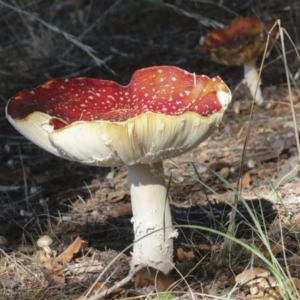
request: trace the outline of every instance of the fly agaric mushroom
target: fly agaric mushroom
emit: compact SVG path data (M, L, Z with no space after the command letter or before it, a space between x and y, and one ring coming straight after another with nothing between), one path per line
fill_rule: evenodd
M86 78L60 79L49 81L35 89L22 91L9 100L6 110L7 118L16 129L33 142L44 149L60 157L90 165L103 166L117 166L125 164L128 170L132 205L135 242L133 247L132 268L139 264L146 264L167 274L173 267L173 239L177 234L173 229L164 176L162 160L171 158L191 150L213 133L221 121L224 113L231 100L231 92L219 77L211 78L204 75L195 75L173 66L158 66L142 69L136 72L127 86L123 86L111 81Z
M256 65L256 60L262 57L267 46L267 54L268 53L277 37L278 31L278 27L276 27L270 32L269 32L275 22L271 21L263 23L260 19L254 17L236 17L228 27L211 31L205 36L201 37L199 44L196 48L204 53L208 54L212 60L220 64L231 66L244 66L244 79L246 84L249 88L252 96L257 104L262 104L264 100L261 92L259 76ZM269 34L270 34L269 44L267 45L267 39ZM257 87L257 93L255 93Z

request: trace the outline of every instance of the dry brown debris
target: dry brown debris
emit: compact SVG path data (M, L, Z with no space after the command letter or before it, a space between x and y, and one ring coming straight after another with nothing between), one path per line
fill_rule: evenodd
M59 256L51 258L47 255L50 253L46 252L46 256L43 251L38 251L36 256L36 260L41 270L51 285L55 286L56 285L61 285L65 283L66 279L64 274L66 265L68 263L70 263L74 256L76 254L83 248L88 244L79 237L78 236L70 246L62 253Z
M135 288L153 288L158 292L163 292L169 290L174 284L174 279L151 267L145 267L138 271L135 275L134 281L135 285Z
M112 169L86 168L78 164L62 161L26 142L9 126L4 114L4 107L8 98L23 88L30 88L52 78L80 76L88 76L109 79L126 84L134 71L145 66L163 64L176 65L192 72L220 75L232 88L238 108L236 113L233 104L229 109L218 132L196 149L175 159L175 163L164 161L167 179L173 177L169 194L174 210L182 210L186 213L184 223L194 222L209 227L216 223L226 226L226 212L218 204L233 202L234 192L208 169L213 169L231 184L236 184L241 164L241 155L246 135L251 104L248 92L241 86L234 90L243 75L234 68L221 68L211 63L193 50L200 37L199 24L204 15L227 24L232 17L232 12L228 13L228 8L238 14L242 13L233 1L226 0L218 9L217 15L204 3L199 11L198 3L191 1L175 1L184 11L196 13L197 19L181 15L164 5L169 1L111 1L52 1L44 2L15 0L16 11L5 7L13 1L2 1L0 12L1 31L0 35L2 68L0 74L1 101L0 136L0 220L1 234L9 240L7 245L1 245L0 299L72 299L81 295L103 270L126 246L118 241L132 233L123 229L131 222L121 217L130 212L130 200L127 183L127 173L121 168L114 168L112 176L105 178ZM243 175L245 179L241 192L245 199L259 200L269 194L280 170L289 157L297 153L287 90L281 75L282 67L277 51L273 51L268 65L264 67L263 73L265 108L255 107L247 149ZM234 286L230 272L217 272L219 266L215 264L214 254L218 253L219 237L211 236L206 232L198 229L182 233L184 243L193 244L192 251L177 251L187 278L195 293L209 293L215 278L221 295ZM282 225L286 225L291 234L285 234L273 240L271 246L273 253L283 265L287 265L292 277L299 278L300 271L299 230L300 185L296 179L277 189L286 205L277 207L280 218L273 226L275 231L282 232ZM68 263L53 264L54 257L46 258L43 252L36 253L35 236L53 232L62 241L73 236L81 235L95 247L86 255L80 256L80 252ZM289 2L275 1L250 7L255 1L245 1L247 11L270 11L282 19L285 27L292 36L300 25L299 6L293 7ZM130 254L126 253L114 263L101 280L107 287L124 278L129 271ZM104 60L113 73L106 66L99 67L87 53L72 43L59 32L55 32L37 21L35 16L73 36L79 41L96 50L96 57ZM230 264L248 263L254 256L237 245L232 251ZM300 113L298 87L292 89L292 97L298 120ZM254 243L266 257L270 254L261 241L245 239L248 244ZM193 204L209 209L208 202L211 207L207 215L200 208L195 215L189 214ZM297 71L299 66L290 51L287 58L292 61L291 72ZM45 276L59 284L58 288L47 288L49 283ZM41 272L34 260L33 256L38 256L45 273ZM59 253L64 253L61 244L53 247ZM189 272L196 266L198 273L189 277ZM32 216L20 215L21 210L29 212ZM179 290L188 290L185 284L180 284ZM207 24L200 29L204 31L211 29ZM120 217L122 222L114 223L115 217ZM299 36L295 34L295 42L299 45ZM275 288L270 288L269 293L278 292ZM270 236L268 225L264 234ZM260 295L268 299L267 294L262 291ZM212 190L203 188L202 181ZM264 209L256 209L260 215ZM134 288L129 284L126 291ZM231 266L226 265L226 270L231 270ZM46 199L41 206L40 199Z

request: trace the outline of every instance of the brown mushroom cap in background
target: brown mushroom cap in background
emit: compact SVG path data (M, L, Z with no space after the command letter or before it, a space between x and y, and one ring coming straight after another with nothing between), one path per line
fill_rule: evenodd
M271 21L263 22L256 17L236 17L229 26L223 28L210 31L206 36L201 38L200 43L196 48L198 50L208 55L214 61L220 64L227 65L237 65L235 66L243 65L250 61L254 60L263 56L267 42L268 34L275 22ZM270 33L270 38L267 51L269 51L278 33L278 26L275 26L273 30Z

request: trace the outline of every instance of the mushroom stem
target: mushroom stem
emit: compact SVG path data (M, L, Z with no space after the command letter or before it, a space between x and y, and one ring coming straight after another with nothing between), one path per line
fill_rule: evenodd
M256 102L260 106L264 101L262 94L261 88L260 87L261 83L256 65L256 59L244 64L244 79L251 92L251 96L255 99L255 104Z
M161 271L166 274L173 268L173 238L177 236L177 232L173 230L170 208L167 198L167 190L164 177L162 161L151 165L145 164L140 164L128 166L129 179L131 195L133 217L132 220L134 227L135 240L133 248L131 269L133 269L136 265L143 264L153 267Z

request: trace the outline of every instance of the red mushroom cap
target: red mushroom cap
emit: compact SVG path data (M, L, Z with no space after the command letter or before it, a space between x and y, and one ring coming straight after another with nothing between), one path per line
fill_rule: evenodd
M191 142L187 142L187 135L191 128L186 128L187 123L197 123L199 136L194 138L196 145L215 128L221 120L223 113L231 99L231 94L229 89L219 77L212 78L202 75L195 75L178 68L169 66L158 66L139 70L133 76L131 82L125 87L111 81L86 78L60 79L49 81L35 89L22 91L10 99L6 109L6 113L9 120L22 134L41 147L59 156L89 164L112 165L155 162L169 156L170 151L174 156L191 148ZM164 135L164 140L153 146L154 141L160 135ZM130 148L131 154L125 149L126 145ZM159 152L159 155L153 155L154 150ZM182 135L181 142L177 136Z
M211 79L204 75L195 75L178 68L162 66L143 69L136 72L128 86L122 86L112 81L81 77L69 79L59 79L51 80L34 89L21 91L9 101L7 112L14 120L21 120L27 118L31 113L40 112L50 115L54 118L62 121L61 125L53 119L55 130L78 121L99 121L122 122L147 112L176 116L188 111L197 113L203 116L207 116L222 109L222 106L217 98L216 93L220 91L229 92L228 88L218 77Z
M262 57L265 49L268 35L275 21L263 22L256 17L236 17L229 26L224 28L210 31L206 36L201 38L200 43L197 47L197 49L209 55L212 60L218 63L226 65L242 65L257 58ZM271 38L268 46L268 50L270 49L278 33L278 25L270 32Z

